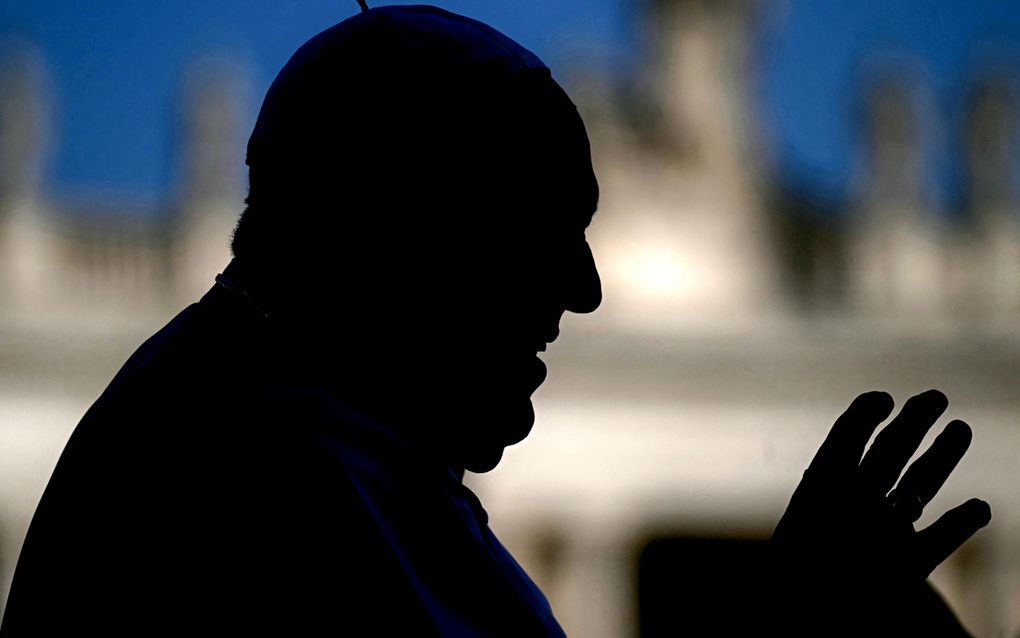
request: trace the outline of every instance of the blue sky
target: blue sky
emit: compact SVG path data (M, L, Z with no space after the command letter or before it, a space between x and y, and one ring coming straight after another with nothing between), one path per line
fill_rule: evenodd
M313 34L357 11L355 0L248 0L244 2L220 0L7 0L0 4L0 35L33 42L46 61L55 99L56 146L47 170L47 186L56 193L107 191L156 196L166 190L171 174L172 123L180 73L202 52L226 52L252 71L252 98L244 129L248 131L266 87L293 50ZM994 50L999 60L1020 60L1020 2L1011 0L775 0L766 3L754 50L756 106L780 174L823 197L837 198L845 194L856 148L853 94L863 61L877 51L890 59L911 60L934 97L936 118L955 118L958 99L970 73ZM645 0L518 0L511 2L444 0L442 7L486 21L535 51L554 67L580 54L604 68L627 69L642 53L633 23L637 9ZM932 189L953 191L954 166L945 140L930 151Z
M819 200L834 201L845 197L852 184L849 180L859 143L859 130L854 126L862 75L878 67L894 67L917 79L932 105L921 124L927 128L928 181L931 194L950 206L958 187L958 171L952 147L958 140L932 132L937 127L950 132L959 124L962 97L972 76L996 66L1015 76L1020 69L1020 3L1015 0L882 0L847 2L832 0L802 0L776 3L761 26L756 52L758 108L782 176L810 190Z
M107 191L153 196L165 190L172 171L170 155L174 103L178 96L180 75L202 52L221 53L237 59L252 72L252 102L244 128L249 131L262 96L274 76L297 47L314 34L359 11L354 0L234 0L174 0L168 3L145 0L6 0L0 4L0 36L31 42L44 56L55 99L56 148L47 171L47 185L57 193ZM446 9L478 18L511 35L553 65L557 58L587 51L606 58L623 48L626 0L574 0L503 2L476 0L450 0L439 3Z

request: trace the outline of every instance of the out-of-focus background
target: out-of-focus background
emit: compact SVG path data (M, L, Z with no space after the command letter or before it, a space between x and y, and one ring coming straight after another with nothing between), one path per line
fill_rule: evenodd
M595 315L565 318L561 339L549 349L549 379L535 396L538 421L530 439L509 451L499 469L470 480L489 510L494 529L545 589L570 636L663 636L711 619L722 635L755 627L754 593L769 585L745 567L756 559L809 459L835 417L858 392L882 387L898 398L937 386L951 397L950 414L974 425L975 444L930 510L935 513L977 494L993 504L994 521L933 575L971 630L983 636L1020 636L1020 391L1020 156L1020 6L1010 0L880 0L850 3L803 0L521 0L510 3L440 0L442 6L489 22L543 56L580 107L589 127L603 196L589 235L604 280L605 302ZM0 598L7 589L31 515L71 428L135 347L207 288L228 259L227 243L245 194L244 145L265 89L291 52L310 36L357 11L354 1L191 0L174 2L10 0L0 5Z

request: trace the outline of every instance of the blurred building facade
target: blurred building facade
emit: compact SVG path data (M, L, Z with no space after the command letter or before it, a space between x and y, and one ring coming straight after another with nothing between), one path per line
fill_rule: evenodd
M1015 193L1017 104L1009 77L974 77L961 130L954 131L967 186L955 215L925 196L925 133L917 127L926 94L910 75L875 78L863 93L861 183L842 216L826 216L809 194L792 190L771 172L752 97L752 31L761 3L739 0L658 0L648 3L645 27L650 46L639 90L622 93L592 77L568 87L587 117L603 195L589 238L604 278L605 304L591 317L565 317L561 338L548 352L549 378L535 398L538 421L530 439L510 451L497 471L470 480L489 510L494 528L548 594L570 636L654 636L714 614L723 633L750 623L719 606L726 592L713 590L706 570L741 569L736 563L706 567L701 557L758 547L770 533L808 460L836 416L860 390L889 389L901 404L907 395L937 386L950 394L952 414L973 424L976 443L931 510L946 509L976 494L993 504L994 522L935 575L935 580L972 628L981 635L1020 636L1020 506L1010 488L1017 479L1020 352L1020 206ZM40 186L50 139L44 62L27 52L0 67L0 447L9 458L0 464L0 592L5 591L29 518L68 433L131 351L178 310L199 297L226 263L231 229L243 205L244 77L228 64L201 64L183 80L177 120L177 184L165 201L54 201ZM669 563L678 572L671 580L653 566ZM701 594L678 582L707 583Z

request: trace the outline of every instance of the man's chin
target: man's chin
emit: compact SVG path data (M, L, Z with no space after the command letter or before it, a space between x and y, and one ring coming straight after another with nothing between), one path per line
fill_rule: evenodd
M476 437L472 437L468 448L464 454L464 468L475 473L482 473L490 471L498 465L502 458L505 448L520 442L526 438L534 425L535 415L530 398L506 405L488 415L481 415L474 427L483 428Z
M484 453L477 453L466 463L465 469L473 473L485 473L491 471L498 465L502 458L504 450L501 448L488 451Z

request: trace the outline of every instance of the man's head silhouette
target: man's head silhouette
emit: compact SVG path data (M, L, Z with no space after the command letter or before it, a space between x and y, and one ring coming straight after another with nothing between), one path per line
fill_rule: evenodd
M340 398L435 451L454 467L486 472L499 462L504 447L524 439L535 420L529 397L545 378L545 367L535 354L556 337L563 312L592 312L601 302L601 285L584 233L599 198L586 132L575 107L536 56L489 26L430 6L376 7L318 34L298 50L270 87L248 146L249 202L233 238L234 264L229 272L280 328L285 341L311 368L329 375Z

